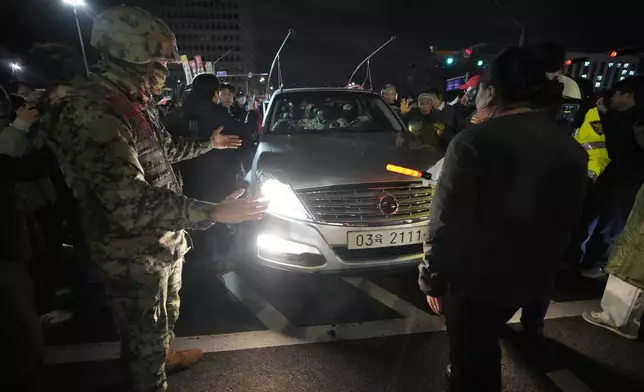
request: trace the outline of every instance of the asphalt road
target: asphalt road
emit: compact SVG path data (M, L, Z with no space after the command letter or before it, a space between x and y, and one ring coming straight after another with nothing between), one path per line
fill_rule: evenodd
M170 377L170 391L301 391L438 392L448 390L443 370L447 364L448 347L442 319L427 313L427 306L417 288L415 271L388 275L353 277L296 275L267 271L241 271L219 274L209 267L187 265L184 277L181 316L176 327L176 348L199 347L206 352L205 360L193 368ZM504 385L506 391L598 392L603 391L644 391L644 344L624 339L584 322L578 314L598 305L603 289L603 283L569 276L561 276L546 325L547 342L542 351L535 352L523 344L512 320L502 338ZM47 382L58 391L121 391L116 336L106 307L93 306L99 299L86 295L82 311L67 325L48 330Z

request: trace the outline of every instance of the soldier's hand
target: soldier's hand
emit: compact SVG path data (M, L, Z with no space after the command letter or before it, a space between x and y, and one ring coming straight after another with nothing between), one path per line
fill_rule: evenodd
M268 202L262 200L258 197L239 199L244 193L245 189L239 189L227 197L215 207L211 214L212 221L221 223L232 224L261 219L268 206Z
M223 125L215 129L210 139L212 143L213 149L236 149L242 145L242 141L239 136L235 135L224 135L220 133L223 131Z

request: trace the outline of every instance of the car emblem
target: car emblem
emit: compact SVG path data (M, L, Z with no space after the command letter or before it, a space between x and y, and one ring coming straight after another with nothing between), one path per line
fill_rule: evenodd
M393 195L388 194L378 199L378 207L383 214L387 215L392 215L397 212L399 208L399 204L397 200Z

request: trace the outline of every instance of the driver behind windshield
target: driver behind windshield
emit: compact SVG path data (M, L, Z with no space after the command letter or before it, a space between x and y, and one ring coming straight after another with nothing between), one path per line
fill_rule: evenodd
M366 115L359 116L359 111L358 106L351 103L347 103L341 106L342 113L338 119L334 122L337 124L337 128L359 128L363 127L366 123L370 122L370 118Z

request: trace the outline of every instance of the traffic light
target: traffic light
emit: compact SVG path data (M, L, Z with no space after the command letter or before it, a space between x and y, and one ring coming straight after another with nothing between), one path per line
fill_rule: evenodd
M611 58L617 57L618 53L617 51L613 51L610 53L610 57L613 57Z
M566 60L564 64L567 66L571 65L572 64L572 60L568 59L569 60Z
M478 60L477 65L478 67L482 67L484 64L483 60Z
M473 51L469 48L465 48L467 49L464 49L463 54L464 58L469 58L471 56L472 52Z
M446 60L446 64L448 65L452 65L454 61L454 58L452 57L448 57Z

